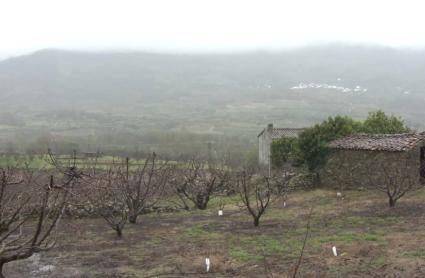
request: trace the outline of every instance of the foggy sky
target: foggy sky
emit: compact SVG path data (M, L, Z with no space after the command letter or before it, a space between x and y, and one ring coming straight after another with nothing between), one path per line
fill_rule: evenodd
M319 44L333 42L376 44L395 47L408 47L421 48L425 46L425 33L422 29L425 24L423 13L425 5L422 0L405 0L399 1L383 0L295 0L291 1L207 0L68 0L0 0L0 58L47 48L81 49L88 50L138 50L168 52L202 52L264 50L277 50L312 44Z

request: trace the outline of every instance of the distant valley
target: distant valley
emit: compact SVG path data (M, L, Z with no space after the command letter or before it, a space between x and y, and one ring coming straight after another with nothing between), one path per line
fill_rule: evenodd
M364 119L369 111L380 109L402 116L410 127L421 130L425 128L425 85L422 80L425 69L425 51L413 51L374 47L331 45L271 53L261 52L238 54L208 54L186 55L131 52L112 52L98 53L56 50L44 50L28 55L0 61L0 149L24 151L43 141L45 146L57 142L86 151L101 149L108 151L149 151L171 143L180 136L193 139L201 149L208 141L230 145L229 149L239 148L243 151L254 148L257 133L269 122L281 127L304 127L315 123L331 115L342 114ZM190 148L193 142L180 148ZM170 147L169 152L178 153Z

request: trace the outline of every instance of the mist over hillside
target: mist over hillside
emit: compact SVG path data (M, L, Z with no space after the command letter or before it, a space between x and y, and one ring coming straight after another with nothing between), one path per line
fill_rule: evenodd
M343 114L363 119L369 111L380 109L402 116L411 128L424 129L425 108L425 85L422 80L425 69L425 51L401 50L387 48L337 45L331 46L309 47L281 52L257 52L237 54L160 54L136 52L105 52L101 53L55 50L43 50L32 54L0 61L0 149L25 150L36 144L44 146L60 141L70 148L78 146L81 150L90 151L97 149L112 150L135 149L147 151L154 149L160 144L169 147L169 151L191 147L175 145L177 136L186 136L184 142L199 135L198 143L200 148L208 141L221 142L247 148L255 143L257 134L266 123L273 122L276 126L293 127L303 127L319 121L330 115Z

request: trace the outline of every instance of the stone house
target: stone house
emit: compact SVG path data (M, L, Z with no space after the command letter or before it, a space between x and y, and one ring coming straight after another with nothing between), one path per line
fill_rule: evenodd
M269 167L271 162L271 144L273 140L277 140L286 137L297 137L305 129L301 128L274 128L272 124L268 124L268 126L261 131L257 136L258 140L259 156L259 165L265 167Z
M321 173L321 183L326 186L335 187L356 188L371 185L372 177L374 183L381 183L385 182L386 178L398 175L398 178L409 179L409 182L417 183L425 183L425 133L419 134L395 134L373 135L362 134L352 135L335 140L328 145L331 150L327 163Z

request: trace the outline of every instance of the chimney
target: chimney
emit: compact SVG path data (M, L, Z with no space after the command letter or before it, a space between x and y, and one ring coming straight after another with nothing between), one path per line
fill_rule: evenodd
M269 123L267 127L267 132L270 133L272 132L273 128L273 124L271 123Z

